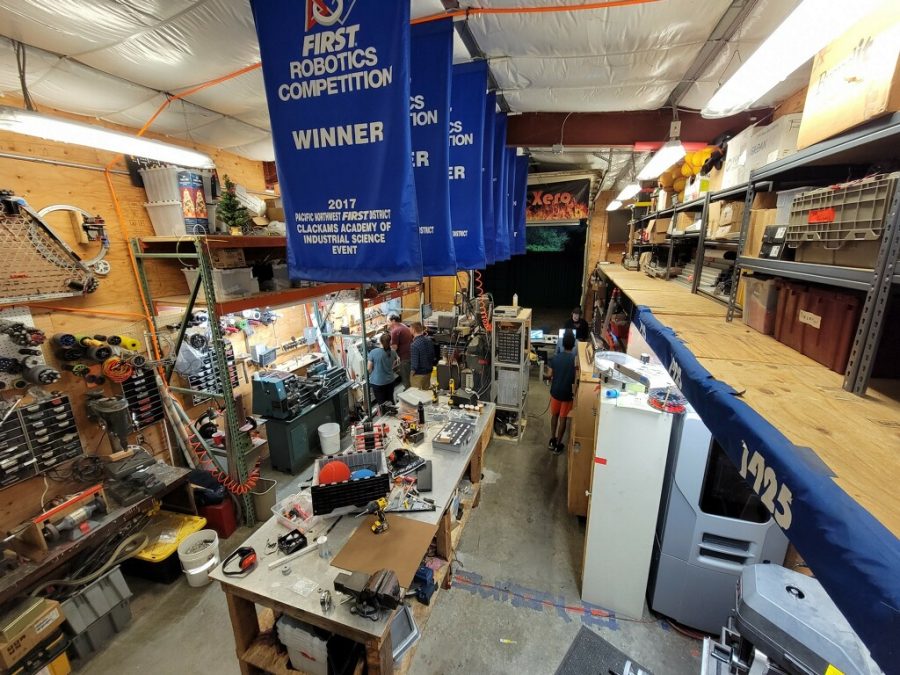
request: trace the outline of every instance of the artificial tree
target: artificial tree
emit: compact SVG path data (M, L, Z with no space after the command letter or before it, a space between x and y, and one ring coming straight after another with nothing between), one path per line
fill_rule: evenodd
M229 232L233 235L243 235L251 220L248 211L238 200L235 193L235 185L226 174L224 177L224 189L223 194L219 202L216 215L217 220L225 224Z

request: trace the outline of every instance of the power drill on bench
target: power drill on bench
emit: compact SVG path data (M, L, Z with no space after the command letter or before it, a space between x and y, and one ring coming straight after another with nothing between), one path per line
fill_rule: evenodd
M373 534L380 534L386 531L389 527L385 515L385 510L388 505L387 500L383 497L368 503L363 511L355 516L358 517L369 514L375 514L375 519L371 527Z

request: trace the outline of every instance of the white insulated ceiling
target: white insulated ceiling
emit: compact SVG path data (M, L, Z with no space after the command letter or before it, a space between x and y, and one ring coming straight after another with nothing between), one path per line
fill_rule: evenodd
M259 52L249 0L5 0L0 11L0 57L0 94L21 94L12 39L27 44L27 83L36 105L62 109L139 129L165 100L165 92L176 93L259 62ZM645 4L575 12L469 16L468 25L481 51L487 56L495 80L513 112L588 112L651 110L663 107L729 6L754 0L660 0ZM257 69L171 104L150 128L156 132L225 149L253 159L271 160L273 156L261 70ZM795 6L799 0L756 0L756 8L679 102L684 107L701 108L717 87ZM560 6L556 0L485 0L459 3L464 8ZM802 87L807 75L801 71L758 104L767 105ZM443 12L442 0L410 0L413 17ZM455 61L468 60L469 54L457 36Z

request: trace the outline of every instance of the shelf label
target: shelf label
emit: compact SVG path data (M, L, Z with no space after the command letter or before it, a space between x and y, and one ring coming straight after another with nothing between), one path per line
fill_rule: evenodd
M799 310L798 319L799 322L810 326L816 329L820 329L822 317L806 310Z
M808 217L808 223L813 224L834 222L836 217L836 213L834 208L825 208L821 209L814 209L809 212Z
M422 260L413 172L410 111L410 3L375 0L252 0L252 8L259 41L272 134L286 217L290 277L297 279L337 282L375 282L417 280L422 278Z

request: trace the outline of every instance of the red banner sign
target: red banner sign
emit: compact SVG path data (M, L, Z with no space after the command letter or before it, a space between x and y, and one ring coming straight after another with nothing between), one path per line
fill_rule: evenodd
M535 224L569 222L576 222L589 217L589 204L591 183L589 179L579 179L548 183L528 185L526 204L526 222L530 225Z

